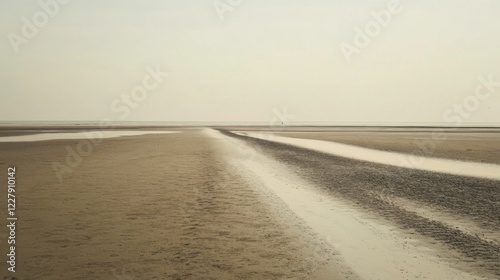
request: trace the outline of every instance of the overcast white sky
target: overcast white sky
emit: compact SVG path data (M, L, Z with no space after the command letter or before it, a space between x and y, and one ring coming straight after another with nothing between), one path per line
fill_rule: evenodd
M342 41L354 45L355 30L374 20L371 12L386 9L389 0L244 0L231 11L223 14L222 22L210 0L73 0L60 7L60 11L26 43L18 46L19 53L15 53L8 34L23 36L23 16L33 23L33 15L42 11L38 1L0 0L0 121L29 120L99 120L105 118L124 121L270 121L274 109L281 111L285 108L296 117L290 122L382 122L443 123L459 117L465 122L500 123L500 88L463 115L453 112L443 116L454 105L472 99L480 77L492 76L494 81L500 81L500 0L401 0L402 12L393 15L390 24L348 63L340 48ZM157 65L170 75L159 86L148 92L148 97L125 115L124 103L115 103L124 95L128 97L135 86L140 86L147 75L146 67Z

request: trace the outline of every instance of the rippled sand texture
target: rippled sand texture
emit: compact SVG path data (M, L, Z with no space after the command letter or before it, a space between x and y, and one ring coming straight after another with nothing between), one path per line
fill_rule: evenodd
M355 275L346 267L330 247L322 245L323 240L271 193L255 187L240 175L238 167L226 159L238 153L222 146L221 142L200 130L187 130L182 133L126 137L106 139L70 173L64 174L64 182L59 182L50 167L53 161L63 162L67 155L66 146L77 146L80 140L60 140L26 143L0 143L0 170L5 170L11 164L17 167L18 187L18 248L17 279L303 279L310 277L317 279L355 279ZM0 266L2 278L6 269L6 263L2 261ZM6 245L3 241L0 246L2 252L6 252ZM1 211L0 219L5 220L5 211Z
M497 279L500 275L500 181L476 176L465 176L460 172L437 172L393 164L381 164L395 153L408 154L415 149L414 139L427 139L421 132L397 133L333 131L296 130L271 136L250 129L238 134L229 129L178 128L166 133L107 138L59 181L51 166L53 162L65 162L69 150L77 150L83 140L57 140L0 144L0 170L6 173L7 166L17 166L18 250L17 279L387 279ZM495 156L499 148L499 132L491 131L487 133L449 134L449 145L437 142L434 157L450 161L467 160L470 166L499 168ZM5 136L30 134L21 132L2 131ZM311 148L304 144L317 140L326 141ZM2 260L0 266L2 279L8 267ZM0 250L7 251L6 242L0 242ZM329 149L336 142L348 145ZM5 220L6 211L0 211L0 219ZM8 232L1 230L3 241Z

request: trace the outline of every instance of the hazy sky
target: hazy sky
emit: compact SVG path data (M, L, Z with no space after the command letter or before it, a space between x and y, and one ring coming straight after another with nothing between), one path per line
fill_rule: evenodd
M270 121L279 110L295 116L289 122L459 122L500 122L500 0L401 0L398 11L379 25L372 12L386 11L390 1L366 0L219 0L74 0L54 6L55 0L29 1L0 0L0 121L21 120L100 120L104 118L125 121L149 120L172 121ZM355 45L356 27L363 31L367 24L374 30L367 46ZM342 50L342 42L358 49L348 62ZM160 76L158 86L147 67L169 73L168 77ZM487 80L490 75L494 86L480 86L479 76ZM466 106L461 113L452 106L466 102ZM37 23L36 32L25 26ZM44 10L39 3L50 3L49 8ZM481 100L474 94L478 86L481 94Z

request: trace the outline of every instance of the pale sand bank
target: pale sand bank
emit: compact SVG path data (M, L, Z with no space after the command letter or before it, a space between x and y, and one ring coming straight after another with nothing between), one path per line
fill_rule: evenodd
M492 164L445 159L419 156L366 148L358 146L339 143L332 141L328 141L306 138L277 136L273 134L250 132L234 132L240 135L248 136L274 142L286 144L309 149L334 155L359 160L395 166L399 167L458 175L500 180L500 164Z
M39 141L60 140L85 139L100 139L115 138L127 136L137 136L151 134L163 134L180 133L180 131L160 131L132 130L95 130L93 131L88 131L68 133L38 133L25 135L13 136L8 136L0 137L0 142L35 142Z
M334 131L290 130L277 130L275 135L295 138L331 141L373 149L406 154L413 154L418 156L487 163L500 164L500 129L433 129L419 130L415 129L381 130L381 129L368 132L360 131L351 131L347 129Z

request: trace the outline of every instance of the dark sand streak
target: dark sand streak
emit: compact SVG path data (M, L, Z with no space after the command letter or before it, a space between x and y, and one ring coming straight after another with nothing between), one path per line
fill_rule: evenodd
M439 241L460 252L466 261L479 270L484 270L500 277L500 245L486 241L477 236L467 234L437 221L430 220L392 204L381 198L388 196L401 197L437 207L472 220L486 229L498 231L500 227L500 182L498 181L449 175L395 167L348 159L292 146L239 135L226 131L220 131L226 135L243 140L289 166L293 170L313 183L327 189L334 195L343 197L370 211L374 210L382 217L398 224L404 229L410 229Z

